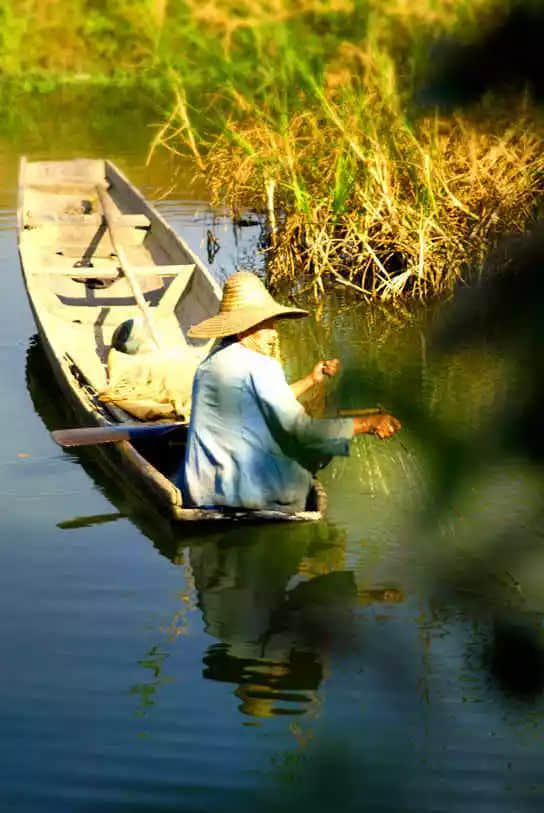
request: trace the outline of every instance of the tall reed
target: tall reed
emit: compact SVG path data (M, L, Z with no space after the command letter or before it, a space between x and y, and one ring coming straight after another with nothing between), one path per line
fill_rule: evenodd
M428 45L437 34L460 33L466 38L508 5L495 0L408 3L396 0L338 0L334 2L273 0L257 5L251 0L186 0L186 31L190 33L193 67L180 63L176 71L177 105L154 143L191 152L208 183L214 202L229 206L234 213L249 207L268 215L270 230L266 259L270 281L295 280L310 285L317 297L332 283L351 288L366 298L388 300L413 297L424 300L444 293L471 269L478 269L497 235L525 228L543 191L543 131L527 97L499 101L488 99L466 114L414 116L412 98L432 56ZM202 49L213 53L208 70L202 71Z
M467 39L508 11L512 0L254 0L114 0L108 4L76 0L68 8L65 0L6 0L0 12L0 78L18 78L25 87L51 88L57 82L121 76L134 83L134 105L141 105L141 82L170 84L173 103L151 145L190 155L208 184L213 200L237 212L249 208L262 212L268 223L266 263L271 283L295 280L319 295L331 284L344 286L371 300L427 299L447 292L458 279L479 268L498 235L523 229L533 217L543 191L543 128L527 97L487 98L464 114L416 116L415 101L421 79L433 69L433 43L445 36Z

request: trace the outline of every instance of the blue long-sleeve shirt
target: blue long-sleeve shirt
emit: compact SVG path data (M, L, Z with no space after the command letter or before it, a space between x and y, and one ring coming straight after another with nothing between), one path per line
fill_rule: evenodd
M326 464L332 455L349 455L349 442L353 435L353 419L311 419L295 397L286 380L282 367L276 360L251 350L236 342L215 349L200 366L193 382L192 410L181 486L185 505L205 507L224 506L290 511L303 510L314 471Z

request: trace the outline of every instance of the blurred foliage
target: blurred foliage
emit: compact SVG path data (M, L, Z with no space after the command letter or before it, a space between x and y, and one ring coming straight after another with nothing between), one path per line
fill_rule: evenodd
M45 73L61 76L82 72L110 74L117 69L127 70L146 67L154 58L162 20L157 3L152 0L141 2L129 2L121 0L106 3L99 0L77 0L69 5L61 0L5 0L0 7L0 73L6 76L16 76Z
M137 83L116 84L115 93L104 93L104 83L85 83L55 87L48 80L36 85L29 91L16 82L0 84L0 103L4 112L0 120L0 139L10 152L29 152L35 156L57 158L77 157L86 153L98 156L126 153L128 146L133 150L138 146L141 155L145 155L153 124L159 116L165 100L165 91L159 84Z

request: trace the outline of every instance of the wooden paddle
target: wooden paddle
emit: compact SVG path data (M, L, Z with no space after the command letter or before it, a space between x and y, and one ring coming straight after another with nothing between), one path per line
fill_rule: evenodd
M91 515L76 517L70 520L62 521L56 524L59 529L68 530L77 529L85 527L89 527L94 525L108 523L126 517L126 514L115 512L115 513Z
M187 426L179 421L174 423L150 424L133 425L129 424L122 424L107 426L73 428L61 430L54 430L51 434L56 443L64 447L91 445L123 441L141 440L150 437L158 438L175 430Z
M377 414L385 414L385 410L379 406L378 407L362 408L353 408L337 409L337 417L364 417Z
M109 233L110 238L114 251L118 258L120 267L128 281L137 304L142 312L147 328L152 339L157 348L160 349L161 343L158 333L152 320L148 306L143 296L142 291L137 279L128 262L124 250L117 241L114 225L115 213L111 201L102 187L97 185L95 189L101 205L105 222Z

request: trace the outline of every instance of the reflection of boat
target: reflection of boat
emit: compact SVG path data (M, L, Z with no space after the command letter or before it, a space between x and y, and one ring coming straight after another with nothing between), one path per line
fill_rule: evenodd
M108 388L107 361L115 331L121 324L144 313L151 334L167 349L166 370L175 366L180 381L185 377L185 393L178 393L180 403L189 404L193 371L210 348L210 342L188 338L187 332L190 325L218 312L220 290L201 261L110 161L95 160L23 162L20 169L18 219L19 250L25 284L43 344L58 383L81 424L106 426L135 419L100 394ZM323 489L316 485L308 496L307 511L290 516L279 512L207 511L183 507L181 493L172 478L179 466L186 430L182 425L158 440L154 434L146 440L122 440L96 453L104 466L131 480L133 488L152 498L164 514L175 520L318 519L326 503Z
M105 454L101 446L89 446L74 449L66 452L80 464L97 488L117 510L109 516L112 521L123 516L129 516L132 522L154 543L162 538L166 547L173 536L174 525L164 513L159 510L156 502L135 491L130 480L119 475L119 469L116 465L116 454ZM31 340L27 351L26 366L26 385L35 410L49 431L57 427L73 425L74 416L69 404L63 397L56 381L51 379L50 370L40 338L36 334ZM104 522L107 515L96 517L63 517L58 526L68 529Z

